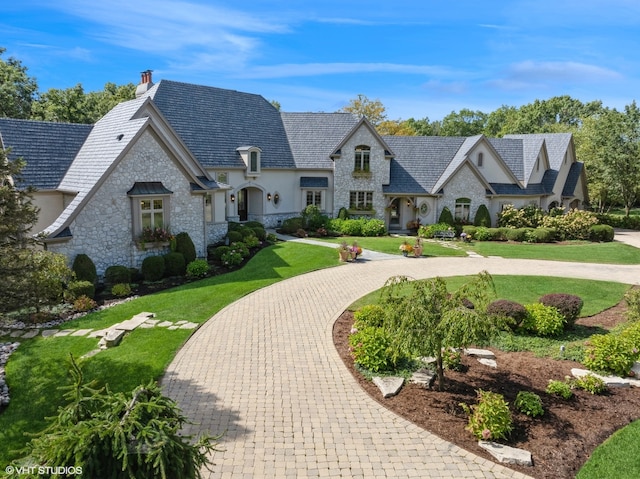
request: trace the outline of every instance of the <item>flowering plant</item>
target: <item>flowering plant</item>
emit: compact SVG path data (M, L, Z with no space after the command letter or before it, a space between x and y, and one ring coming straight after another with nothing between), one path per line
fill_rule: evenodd
M148 227L144 227L138 241L145 242L166 242L170 241L174 238L172 234L166 229L159 227L154 228Z
M350 248L352 254L357 255L358 255L362 254L362 248L356 243L358 242L354 242Z
M404 253L409 253L413 251L413 246L410 244L405 240L400 246L399 249Z

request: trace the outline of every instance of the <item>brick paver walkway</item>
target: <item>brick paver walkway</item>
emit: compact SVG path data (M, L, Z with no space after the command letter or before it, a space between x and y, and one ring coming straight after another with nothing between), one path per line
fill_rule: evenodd
M361 296L382 286L390 276L402 274L417 278L444 275L474 274L485 269L493 274L523 274L604 279L631 283L640 280L640 267L565 263L468 257L464 258L401 258L384 261L363 261L311 273L281 282L251 294L227 307L202 326L181 350L169 367L162 383L168 395L177 400L187 416L196 423L189 432L208 431L213 434L225 432L221 445L226 451L214 454L213 477L254 478L301 478L312 477L387 478L500 478L525 476L461 449L395 415L370 398L357 384L343 365L332 343L332 324L347 306Z

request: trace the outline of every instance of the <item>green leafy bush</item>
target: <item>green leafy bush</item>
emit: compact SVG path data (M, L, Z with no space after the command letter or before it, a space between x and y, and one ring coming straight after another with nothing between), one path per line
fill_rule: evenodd
M384 221L379 219L371 218L373 219L366 220L362 226L362 236L367 237L376 237L385 235L387 231Z
M345 207L341 207L338 212L338 219L344 220L349 218L349 216L348 209Z
M615 235L614 228L608 225L598 224L590 227L589 237L590 241L597 242L609 242L613 241Z
M540 297L538 301L544 305L556 308L565 319L565 328L572 328L580 314L583 306L583 301L579 296L561 293L552 293Z
M267 235L266 230L261 226L255 226L257 227L252 227L252 229L255 235L258 239L258 240L263 241L266 239Z
M478 208L474 220L474 225L476 226L491 227L491 216L489 210L485 204L481 204Z
M612 334L604 335L593 335L586 344L585 353L583 364L589 369L598 372L608 373L623 377L627 375L631 369L637 357L637 349L634 353L634 348L627 339L620 335Z
M541 336L554 336L560 334L564 330L565 320L562 314L555 308L539 303L525 305L528 315L523 324L524 328Z
M97 307L97 303L91 298L87 296L83 295L75 299L73 304L74 310L80 312L84 312L89 311Z
M545 212L535 205L530 205L520 208L516 208L512 205L506 205L498 215L498 220L497 222L499 227L505 227L514 229L529 228L535 228L540 226Z
M443 223L449 225L447 226L452 226L454 223L454 219L452 214L449 208L445 206L442 210L440 215L438 219L438 223Z
M552 395L556 396L561 397L566 400L573 398L573 392L570 385L565 381L554 380L550 380L546 389L546 393Z
M629 343L632 353L636 355L636 359L640 348L640 322L636 321L629 324L619 333L621 338Z
M325 227L328 221L328 217L322 214L318 206L314 205L307 205L302 212L303 223L305 228L314 231L321 227Z
M462 355L460 351L456 349L448 348L442 351L442 356L443 368L454 371L460 371L462 368Z
M593 394L604 394L608 389L606 383L601 379L591 374L586 375L575 379L574 384L577 388L584 390Z
M583 210L573 209L564 215L550 216L546 216L543 222L543 226L553 228L557 230L562 239L587 240L590 238L591 228L599 222L594 213Z
M544 408L540 396L532 392L524 391L519 391L514 402L514 407L519 411L531 417L536 417L544 415Z
M493 236L491 232L490 228L482 226L481 226L476 229L475 234L471 237L474 239L478 241L489 241L493 240Z
M640 289L635 288L627 291L625 294L624 298L628 308L627 309L626 316L627 320L632 322L636 322L640 320Z
M295 233L298 230L303 228L304 224L302 217L292 217L294 218L289 218L283 221L282 225L280 229L282 233L290 235Z
M259 246L260 244L260 240L254 235L250 235L252 236L245 237L243 241L243 242L247 247L248 248L255 248Z
M186 272L186 264L185 257L181 253L175 252L171 252L173 253L168 253L163 256L165 263L165 271L164 275L167 277L178 276L184 276Z
M364 220L360 219L345 219L341 224L339 232L344 235L351 236L362 236L362 229Z
M221 261L222 256L229 251L230 251L230 247L228 246L218 246L211 251L211 258L215 261Z
M195 246L188 233L184 232L176 234L175 241L175 252L180 253L184 256L184 259L187 264L195 260L196 258L196 251Z
M239 230L231 230L233 231L228 231L227 236L229 243L230 244L236 242L240 242L243 240L243 236Z
M379 372L391 370L395 364L391 338L382 328L372 327L366 327L349 336L349 342L351 349L352 356L355 363L372 372Z
M88 255L84 254L78 254L75 258L72 265L72 269L75 274L76 279L79 281L86 281L91 283L95 285L97 281L97 274L95 265ZM93 295L89 296L92 297Z
M161 280L164 276L165 266L164 258L161 256L149 256L144 259L142 263L141 270L144 280L149 282L153 282Z
M451 229L451 225L445 223L439 222L439 223L427 225L424 225L419 228L419 236L425 238L433 238L437 232L442 232L447 231Z
M222 265L229 267L233 267L241 264L244 258L238 249L233 248L229 248L229 250L222 254L220 261L221 261ZM234 243L236 245L240 243Z
M114 265L108 267L105 272L105 281L107 284L130 283L132 278L131 277L131 270L125 266L119 265Z
M501 299L492 302L487 307L487 313L508 318L510 327L515 330L524 322L528 315L527 309L521 304L510 300Z
M475 239L476 237L476 232L478 228L478 227L471 225L464 225L462 229L462 233L463 232Z
M506 238L508 241L523 242L527 240L527 235L531 229L527 228L512 228L506 230Z
M236 231L243 227L244 226L242 223L234 222L228 222L228 231Z
M248 256L249 256L250 252L244 242L238 242L236 243L232 243L230 246L231 251L234 251L238 253L244 258Z
M375 304L363 306L354 313L354 327L358 329L363 329L367 327L382 327L386 314L385 310L382 306Z
M550 228L545 228L539 227L531 230L527 230L526 237L526 241L532 243L550 243L555 241L557 237L557 230Z
M242 238L243 242L246 238L250 237L255 236L255 232L254 232L253 228L248 227L246 226L242 226L238 231L242 236Z
M117 283L119 284L115 284L111 289L111 292L114 296L119 297L125 297L130 295L132 291L130 285L127 283Z
M459 404L469 416L469 421L466 429L470 431L478 440L487 440L506 439L512 429L512 420L508 405L503 396L494 392L477 390L478 404L470 406L463 403Z
M82 296L86 296L92 299L95 295L95 288L94 283L85 280L83 281L73 281L68 284L64 296L67 301L73 301L78 298Z
M187 269L186 273L187 277L192 278L201 278L205 277L209 273L210 267L207 261L203 259L196 259L187 265Z

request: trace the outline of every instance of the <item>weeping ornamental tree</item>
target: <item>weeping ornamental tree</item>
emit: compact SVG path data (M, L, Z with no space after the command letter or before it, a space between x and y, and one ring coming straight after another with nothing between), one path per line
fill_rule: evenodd
M504 319L490 315L486 310L488 305L495 295L495 289L491 276L486 272L482 272L471 281L452 293L448 292L445 280L439 277L417 281L404 276L396 276L389 279L386 283L382 293L382 301L388 311L384 326L390 332L397 347L417 357L432 356L436 358L436 370L439 391L444 389L444 372L442 354L443 349L464 347L485 342L506 327Z
M130 393L113 393L106 389L98 389L93 382L85 384L81 369L71 355L71 373L74 383L66 388L65 398L69 401L67 406L60 408L48 428L36 435L27 446L24 463L53 467L69 467L82 468L82 477L139 479L146 478L182 478L189 479L202 477L201 467L210 468L208 454L216 450L216 441L219 437L204 435L194 442L192 437L181 435L180 430L188 421L173 400L161 394L160 388L154 383L138 387Z

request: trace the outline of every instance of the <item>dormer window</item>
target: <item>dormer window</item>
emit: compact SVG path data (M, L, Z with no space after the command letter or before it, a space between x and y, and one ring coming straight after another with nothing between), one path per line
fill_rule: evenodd
M477 165L478 167L482 167L483 165L483 154L481 151L477 156Z
M370 172L370 147L365 145L360 145L355 148L354 163L354 172Z
M246 167L246 176L256 176L260 175L261 165L261 149L258 147L252 146L238 147L237 149Z

